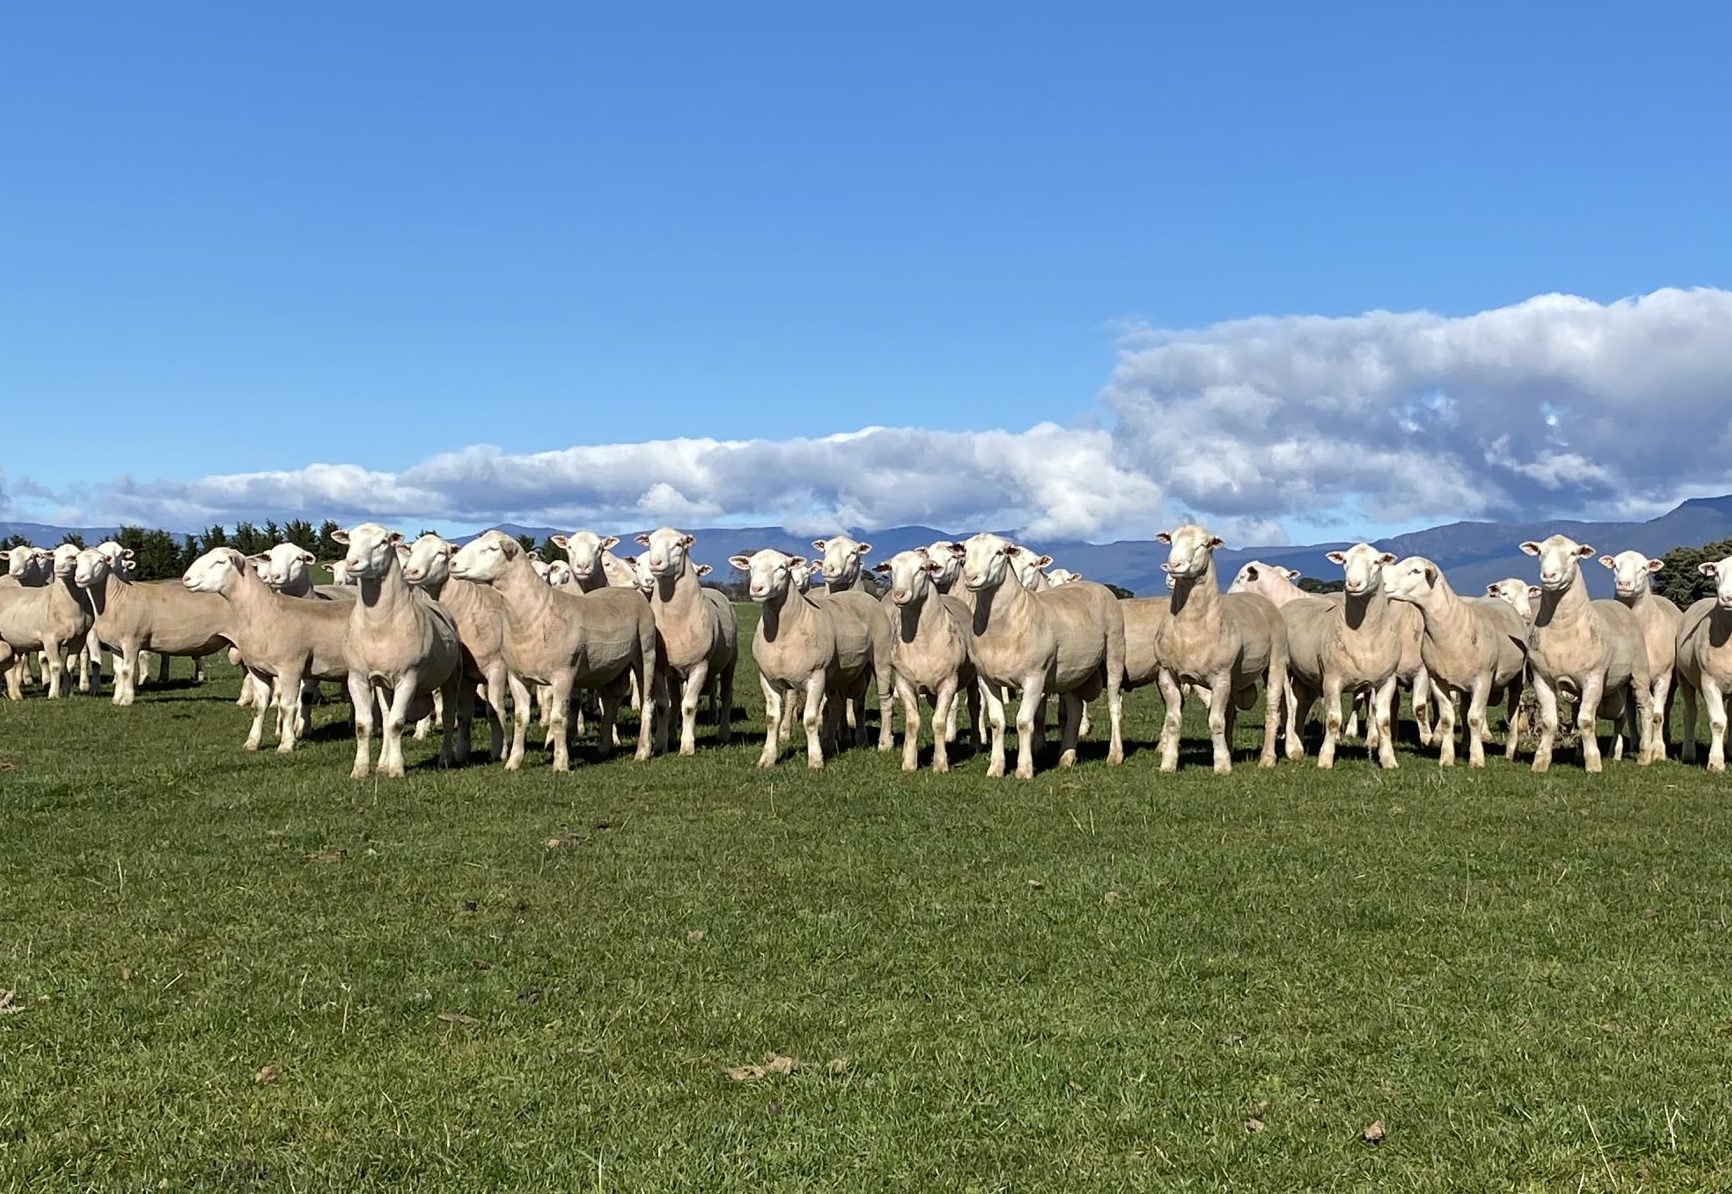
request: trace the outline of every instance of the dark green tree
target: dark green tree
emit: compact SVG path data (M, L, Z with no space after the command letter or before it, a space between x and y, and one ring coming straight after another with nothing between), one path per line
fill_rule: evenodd
M1324 593L1344 591L1345 577L1339 577L1327 580L1321 580L1312 577L1302 576L1296 582L1297 587L1306 593Z
M134 552L131 564L134 577L139 580L154 580L171 579L182 575L189 560L184 562L183 549L167 531L149 530L136 526L122 527L115 540Z
M527 535L519 535L515 537L517 541L522 547L525 553L530 553L537 552L538 549L533 538Z
M249 556L264 552L274 545L251 521L241 521L236 524L231 536L229 545Z
M273 547L284 541L282 529L272 520L267 520L263 532L264 537L269 540L269 546Z
M200 539L201 551L208 551L218 547L228 545L228 535L224 525L218 524L206 529Z
M565 551L554 544L550 535L542 541L539 550L542 560L551 562L563 560L567 558Z
M317 551L318 536L310 522L304 519L295 519L287 522L282 529L283 540L307 550Z
M70 544L81 549L87 546L82 536L78 535L77 533L69 532L62 541L63 543Z
M1670 599L1682 609L1686 609L1696 601L1715 594L1715 580L1702 574L1699 567L1702 563L1715 562L1732 555L1732 540L1722 540L1697 547L1677 547L1660 557L1665 566L1653 576L1653 588L1655 592Z
M1130 590L1118 585L1108 583L1104 586L1112 593L1114 597L1121 600L1132 598L1136 595Z
M319 529L317 544L313 549L321 560L330 561L343 557L346 553L346 549L331 537L342 529L337 522L327 519L322 522Z

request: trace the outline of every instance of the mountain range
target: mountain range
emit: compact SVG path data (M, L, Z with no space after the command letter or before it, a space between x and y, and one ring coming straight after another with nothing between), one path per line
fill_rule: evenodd
M1633 549L1655 557L1673 548L1732 538L1732 496L1690 499L1662 516L1642 522L1599 522L1556 520L1528 523L1456 522L1376 541L1374 545L1400 556L1422 555L1440 564L1459 593L1480 593L1490 583L1509 576L1536 577L1537 562L1519 551L1519 543L1561 532L1606 554ZM1062 565L1095 580L1116 584L1141 595L1163 594L1166 547L1150 538L1100 544L1068 540L1027 541ZM695 529L694 559L728 575L728 557L768 547L800 555L813 555L812 538L777 527ZM1217 569L1225 585L1249 559L1297 569L1302 575L1333 580L1341 570L1326 559L1327 552L1352 546L1351 540L1319 544L1224 548L1217 553ZM872 543L871 562L954 534L926 526L901 526L875 530L850 529L851 537ZM52 546L73 531L92 543L115 535L117 527L64 528L35 523L0 522L0 539L18 534L35 543ZM1591 563L1583 570L1594 596L1612 596L1611 572ZM539 542L560 529L507 523L498 528L514 535L528 535ZM633 554L632 535L622 535L621 554Z

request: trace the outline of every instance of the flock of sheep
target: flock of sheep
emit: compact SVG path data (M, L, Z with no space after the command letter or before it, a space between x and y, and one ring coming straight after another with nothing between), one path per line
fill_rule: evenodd
M1162 534L1169 596L1122 600L1025 547L988 533L899 553L874 567L887 584L881 599L859 584L870 545L844 537L816 541L817 562L769 549L733 557L762 613L752 645L767 710L761 766L773 765L798 719L813 769L838 748L845 726L866 741L868 688L878 692L878 749L892 749L895 705L903 707L903 769L917 768L922 694L931 700L932 769L944 772L966 703L971 737L989 736L989 776L1005 774L1005 703L1018 694L1016 774L1031 777L1050 697L1057 697L1061 767L1073 764L1092 700L1105 695L1110 765L1122 762L1121 694L1156 684L1165 703L1159 766L1176 769L1184 695L1206 703L1216 772L1228 773L1235 715L1266 696L1260 767L1274 766L1282 730L1289 759L1304 757L1303 726L1318 700L1325 711L1318 766L1331 767L1345 725L1343 699L1364 712L1366 745L1383 767L1396 767L1392 733L1398 688L1410 688L1420 741L1453 764L1459 703L1469 766L1483 766L1490 703L1507 701L1506 757L1514 758L1528 686L1537 709L1536 772L1550 766L1562 700L1573 702L1585 769L1600 771L1599 718L1615 722L1614 758L1629 738L1639 764L1665 757L1673 680L1684 696L1683 760L1695 760L1698 699L1706 698L1711 729L1709 769L1724 769L1727 685L1732 685L1732 559L1702 566L1718 592L1684 612L1649 588L1661 562L1631 551L1598 560L1616 573L1617 600L1590 601L1580 569L1595 551L1562 535L1520 545L1540 562L1538 586L1512 577L1473 597L1457 594L1435 562L1381 552L1365 542L1328 557L1345 571L1342 593L1305 595L1287 571L1252 561L1222 593L1213 558L1222 540L1191 523ZM460 547L432 534L411 542L371 522L337 536L348 552L334 570L346 584L314 586L311 553L287 543L255 557L221 546L197 558L180 581L138 582L120 544L13 549L0 584L0 666L10 698L20 698L36 654L51 697L61 695L69 657L79 663L81 689L100 682L102 648L114 652L114 704L131 704L149 654L201 658L223 649L244 671L240 703L254 708L246 749L258 749L270 711L277 715L278 751L293 750L321 681L346 682L356 731L355 778L369 774L374 731L380 731L379 773L402 776L404 729L439 721L442 765L466 761L474 711L487 716L493 758L518 769L536 705L557 770L569 769L568 716L592 710L603 753L617 744L616 712L628 699L642 708L635 758L667 751L677 710L680 754L693 754L700 701L709 696L726 743L739 632L730 604L689 557L694 537L666 527L638 537L638 556L616 556L617 539L584 532L553 538L569 559L544 564L509 536L491 530Z

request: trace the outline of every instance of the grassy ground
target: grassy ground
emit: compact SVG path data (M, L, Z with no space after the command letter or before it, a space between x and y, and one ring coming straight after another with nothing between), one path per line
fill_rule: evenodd
M1098 742L1075 771L990 783L977 756L949 776L901 775L892 757L853 751L814 777L794 756L769 775L753 770L761 706L747 665L740 688L745 740L686 759L589 764L555 777L540 754L516 777L484 764L441 774L430 743L412 744L407 781L352 783L341 705L320 709L314 740L290 758L244 754L232 678L150 691L129 711L87 698L0 706L0 1000L0 1180L0 1189L767 1189L1706 1190L1732 1187L1732 978L1726 934L1732 834L1723 781L1673 763L1588 777L1569 764L1542 778L1503 763L1446 773L1405 749L1399 773L1375 772L1355 748L1333 775L1286 763L1271 774L1246 765L1255 719L1241 730L1238 770L1218 780L1199 739L1178 776L1162 777L1146 744L1109 770ZM1130 699L1132 742L1153 740L1157 699Z

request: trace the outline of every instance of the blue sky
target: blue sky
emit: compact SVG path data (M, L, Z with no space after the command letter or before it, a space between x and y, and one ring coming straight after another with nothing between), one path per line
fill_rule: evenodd
M229 518L286 502L343 516L439 454L492 444L508 464L527 454L692 437L788 444L786 484L813 483L791 504L671 473L641 485L573 479L491 503L476 477L407 489L385 513L460 521L558 515L620 525L678 517L1015 518L1054 534L1112 534L1191 512L1271 535L1418 523L1550 502L1559 513L1662 505L1669 477L1548 436L1538 404L1615 422L1621 408L1516 376L1482 402L1528 404L1501 458L1485 433L1449 447L1456 483L1408 510L1373 486L1309 481L1301 497L1261 496L1243 478L1309 458L1303 431L1251 442L1237 474L1187 485L1169 447L1111 440L1100 459L1147 483L1148 512L1106 497L1054 515L1066 486L971 440L920 441L929 468L963 443L982 475L921 505L837 488L813 469L849 469L848 456L810 442L872 426L940 432L1112 431L1139 400L1144 435L1160 439L1172 369L1126 378L1142 326L1243 346L1223 321L1424 311L1464 320L1556 291L1601 304L1663 289L1732 286L1725 8L1567 5L745 5L190 5L31 6L11 13L1 53L0 400L8 412L0 517ZM1722 309L1716 302L1648 329L1652 353L1704 346ZM1712 411L1721 359L1689 359L1681 385ZM1470 388L1489 359L1474 353L1458 373L1417 370L1412 387ZM1211 377L1277 387L1264 417L1279 432L1294 395L1229 363ZM303 475L313 463L355 466L347 489ZM1567 483L1530 482L1563 455L1582 458ZM656 474L670 454L638 450L635 466ZM1421 396L1382 390L1366 399L1393 408ZM1359 352L1353 323L1334 352ZM1100 474L1080 439L1077 469ZM861 465L891 468L885 446Z

